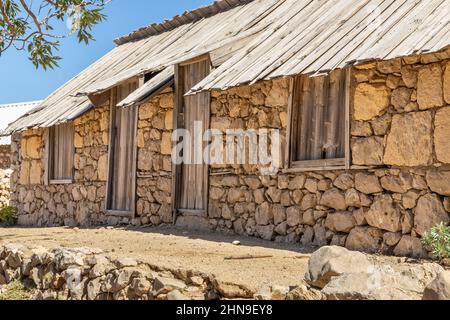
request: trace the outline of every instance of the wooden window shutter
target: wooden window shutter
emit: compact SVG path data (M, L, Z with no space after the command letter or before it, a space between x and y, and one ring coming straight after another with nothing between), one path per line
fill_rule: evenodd
M293 166L318 166L322 165L331 166L345 165L347 155L345 142L346 138L347 112L347 74L346 70L334 70L329 75L317 77L299 76L295 78L292 89L291 106L290 153L290 159Z
M74 127L72 122L51 127L49 131L49 165L50 181L60 181L71 180L73 176L74 142Z

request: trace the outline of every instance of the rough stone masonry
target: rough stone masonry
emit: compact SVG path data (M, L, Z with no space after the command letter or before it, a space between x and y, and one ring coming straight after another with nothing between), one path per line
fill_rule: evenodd
M351 138L352 170L289 172L282 170L275 176L260 176L257 165L212 165L209 181L209 208L207 217L180 216L176 222L180 227L213 230L259 237L267 240L297 242L303 245L339 245L355 250L407 256L426 256L419 238L436 223L450 221L450 50L438 53L372 63L352 68ZM12 147L12 203L19 207L19 224L41 226L117 224L154 225L174 222L171 210L172 166L170 157L173 119L173 90L167 90L139 108L137 155L137 202L135 218L121 218L107 215L105 211L106 175L108 160L109 113L107 103L75 120L75 172L73 184L44 186L44 129L26 131L14 135ZM288 118L289 79L281 79L211 93L211 129L279 129L285 142Z

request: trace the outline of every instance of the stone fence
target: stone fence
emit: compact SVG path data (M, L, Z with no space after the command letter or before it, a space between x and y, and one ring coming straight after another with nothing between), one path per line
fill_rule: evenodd
M11 145L0 145L0 169L6 169L10 168L11 164Z
M12 171L8 169L4 170L0 169L0 208L4 207L9 205L10 199L10 179L11 173Z
M335 246L321 248L310 257L308 270L301 285L289 287L272 285L260 288L258 292L243 285L220 281L215 275L179 269L172 270L129 258L113 259L109 257L101 250L84 248L75 249L59 248L51 250L41 247L31 249L18 244L8 244L0 247L0 294L9 288L3 286L20 280L30 292L33 299L42 300L220 300L224 299L293 300L432 300L449 299L450 285L449 278L450 274L437 264L428 262L414 263L400 262L391 265L378 260L374 257Z
M16 281L21 281L33 293L33 299L42 300L209 300L232 299L249 299L257 296L256 292L241 285L223 282L218 279L213 275L191 271L166 269L130 258L112 259L100 250L84 248L74 249L59 248L52 250L41 247L32 249L16 244L8 244L0 248L0 294L4 285ZM273 292L268 298L281 299L286 299L289 288L281 288L274 287Z

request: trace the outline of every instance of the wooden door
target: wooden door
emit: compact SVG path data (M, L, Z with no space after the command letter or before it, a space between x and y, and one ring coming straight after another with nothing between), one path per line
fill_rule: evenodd
M109 172L108 210L118 213L131 215L134 211L135 193L136 161L136 139L137 117L137 107L119 108L115 106L118 102L123 100L128 95L137 88L137 83L133 82L119 86L115 91L111 111L111 126Z
M177 107L182 119L182 127L191 133L192 144L186 146L184 151L190 154L191 163L183 163L180 168L179 179L177 208L179 213L194 214L206 214L208 202L208 185L209 167L203 160L203 151L206 145L203 141L202 154L196 153L194 139L202 141L204 132L209 129L210 121L210 96L209 92L204 92L189 96L183 96L191 88L205 78L210 72L210 58L188 64L178 66L178 94L183 94L178 100L182 106ZM195 130L196 122L198 129L200 123L202 129L200 133Z

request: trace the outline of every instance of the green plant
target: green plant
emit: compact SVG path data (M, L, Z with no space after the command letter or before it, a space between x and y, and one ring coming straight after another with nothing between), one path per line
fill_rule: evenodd
M3 207L0 211L0 223L2 223L8 225L14 225L17 219L17 215L18 211L17 208L10 206L6 206L8 207Z
M450 226L446 226L443 222L433 228L423 236L422 241L423 245L431 251L434 257L440 260L450 258Z
M19 281L15 281L3 287L2 293L0 293L0 301L7 301L30 300L31 298L31 294L28 289L26 289L24 285L20 282Z

